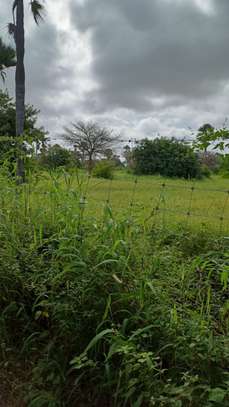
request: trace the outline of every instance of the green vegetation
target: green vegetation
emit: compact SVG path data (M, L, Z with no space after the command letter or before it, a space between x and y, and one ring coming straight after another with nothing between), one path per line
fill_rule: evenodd
M220 169L221 173L224 177L229 178L229 154L226 155L221 158L221 165Z
M0 251L1 317L0 321L1 347L1 376L16 377L9 386L16 396L26 399L26 405L33 407L78 406L185 406L224 406L229 402L228 381L229 346L228 339L228 258L229 243L225 230L213 229L215 224L195 227L189 223L177 224L157 222L139 206L140 196L145 203L146 197L161 191L152 185L163 183L172 185L173 181L150 177L139 177L137 185L134 177L122 171L116 172L113 181L88 178L84 172L73 175L56 171L31 176L27 184L17 186L3 175L0 179L1 196L0 207ZM216 189L227 185L224 179L216 178L214 180L198 181L197 187L202 187L205 207L209 202L208 197L211 181ZM179 188L179 197L185 201L186 189ZM170 205L174 205L175 192L170 190ZM180 187L191 184L186 181L175 181ZM120 203L124 210L119 210ZM96 209L96 201L100 207Z
M207 123L200 127L195 139L193 143L193 147L198 150L202 151L207 152L210 147L212 151L217 149L223 151L221 152L225 151L225 149L229 147L229 131L227 127L226 126L226 120L223 127L218 129L215 128L211 125Z
M39 163L42 167L50 169L56 169L59 167L66 167L75 166L78 164L75 162L73 162L73 154L68 150L64 148L57 144L56 144L52 146L48 146L47 148L43 149L39 157Z
M0 90L0 161L1 165L5 160L15 161L16 157L16 145L15 141L16 133L16 108L15 103L11 97L7 93ZM37 151L43 146L44 146L47 140L47 134L42 127L38 127L37 123L39 111L31 105L26 105L25 110L25 121L24 136L23 140L26 140L27 144L27 149L24 144L23 148L25 152L32 152L28 148L30 143L30 149L33 144L34 146L34 150Z
M93 170L93 174L95 177L107 179L113 179L114 173L114 166L112 162L107 160L100 160L95 166Z
M68 150L62 146L47 144L47 132L37 126L38 109L25 105L24 32L24 0L12 1L13 22L7 26L15 41L16 53L0 41L0 76L5 79L5 68L16 65L15 87L16 98L15 103L6 93L0 92L0 369L0 405L38 407L101 407L220 407L229 405L229 240L228 139L228 128L217 129L207 123L199 129L195 142L191 145L175 139L142 140L134 147L124 146L125 165L113 149L114 144L120 140L112 131L94 122L77 122L66 128L62 138L73 150ZM43 5L37 0L31 0L30 7L36 24L43 19Z
M153 140L143 139L133 151L134 170L138 174L146 174L150 175L157 174L168 177L182 177L187 179L194 178L199 178L202 176L200 164L197 155L190 146L183 142L175 139L157 138Z

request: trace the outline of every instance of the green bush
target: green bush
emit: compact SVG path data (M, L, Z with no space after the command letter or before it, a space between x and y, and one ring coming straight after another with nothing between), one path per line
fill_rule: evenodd
M212 173L211 172L211 171L207 165L203 164L202 166L201 164L201 173L202 177L210 178Z
M97 163L93 170L93 176L100 178L111 179L113 179L114 171L114 167L113 163L107 160L102 160L98 162Z
M59 167L69 166L71 164L72 158L72 153L68 150L64 148L57 144L52 146L51 146L40 155L39 160L40 165L50 169L55 169Z
M133 156L135 171L138 174L143 174L148 175L153 174L157 174L168 177L179 177L188 179L191 178L199 178L202 176L200 163L197 156L189 146L183 142L173 139L161 138L157 138L154 140L143 139L133 151Z
M226 178L229 178L229 154L225 154L225 155L221 157L220 173Z

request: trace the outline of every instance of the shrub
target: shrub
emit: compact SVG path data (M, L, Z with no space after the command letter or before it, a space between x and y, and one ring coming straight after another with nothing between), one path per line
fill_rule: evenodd
M146 175L157 174L168 177L179 177L188 179L191 178L199 178L202 176L200 164L196 153L185 143L172 138L173 139L161 138L157 138L153 141L146 139L142 140L138 146L133 151L134 166L136 174L144 174Z
M66 166L70 164L72 159L72 155L70 151L64 148L57 144L56 145L50 146L46 151L42 153L39 160L41 165L46 167L50 169L55 169L62 166Z
M93 170L93 176L100 178L111 179L113 179L113 172L114 170L113 163L107 160L100 160L95 166Z
M228 178L229 176L229 154L227 154L221 157L220 173L225 177Z
M209 167L207 165L203 164L202 166L201 164L201 175L204 177L209 178L211 175L211 171Z

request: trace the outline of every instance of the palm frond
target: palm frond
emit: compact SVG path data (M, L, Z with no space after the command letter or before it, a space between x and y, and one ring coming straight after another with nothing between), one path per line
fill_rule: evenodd
M16 27L14 23L8 23L8 31L9 35L10 35L14 36L15 35Z
M37 0L31 0L30 4L32 13L36 24L40 24L38 23L43 20L43 16L42 14L44 10L44 6Z
M11 46L7 45L4 44L1 38L0 39L0 69L2 73L5 68L7 68L12 67L16 65L15 51Z

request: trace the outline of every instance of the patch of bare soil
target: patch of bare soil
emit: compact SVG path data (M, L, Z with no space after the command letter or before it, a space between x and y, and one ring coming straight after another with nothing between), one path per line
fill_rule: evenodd
M13 372L8 369L3 369L1 366L0 371L0 407L26 407L26 405L23 400L22 391L23 378L22 380L21 378L21 371L16 370Z

